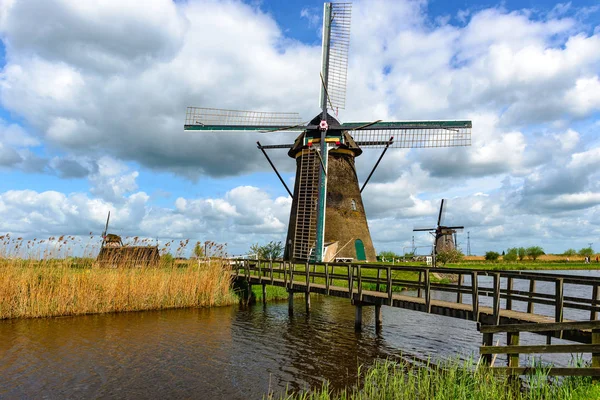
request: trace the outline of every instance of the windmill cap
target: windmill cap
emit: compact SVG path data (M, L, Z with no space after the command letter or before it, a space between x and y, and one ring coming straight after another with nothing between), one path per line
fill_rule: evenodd
M334 129L338 128L338 130L341 126L341 125L337 119L328 113L327 116L327 124L329 128L330 129ZM322 120L322 114L319 114L313 118L310 122L309 125L320 125L320 124Z

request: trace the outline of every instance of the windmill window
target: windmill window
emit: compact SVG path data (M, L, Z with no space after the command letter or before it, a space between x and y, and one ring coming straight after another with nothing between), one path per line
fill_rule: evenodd
M353 199L351 199L351 209L355 211L357 210L357 208L356 201Z

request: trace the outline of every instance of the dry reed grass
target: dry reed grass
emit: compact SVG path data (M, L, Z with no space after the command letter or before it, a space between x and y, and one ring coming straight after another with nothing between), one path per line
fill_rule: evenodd
M25 241L21 238L13 239L6 235L0 237L0 319L61 316L188 307L200 307L231 304L238 301L231 289L230 267L220 258L214 258L208 261L200 261L195 259L173 262L172 257L158 268L94 268L95 260L91 258L88 245L83 253L89 257L70 257L69 252L76 241L74 237L51 238L46 241ZM182 245L189 243L183 241L177 250L179 254L183 253Z

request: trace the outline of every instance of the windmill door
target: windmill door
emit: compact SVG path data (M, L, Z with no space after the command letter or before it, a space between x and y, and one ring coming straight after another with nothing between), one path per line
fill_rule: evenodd
M366 257L364 245L362 241L363 240L358 239L355 241L356 257L358 261L366 261Z

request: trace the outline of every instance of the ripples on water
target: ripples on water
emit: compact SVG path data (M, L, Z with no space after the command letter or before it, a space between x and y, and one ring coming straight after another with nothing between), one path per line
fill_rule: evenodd
M376 359L398 355L402 352L423 357L442 358L460 356L465 359L477 353L481 338L473 322L431 315L413 311L383 307L383 331L379 334L374 333L373 308L363 307L365 328L362 333L354 333L354 309L347 299L312 296L312 312L308 316L304 311L303 296L297 295L294 317L288 317L287 302L253 306L248 308L232 307L157 311L30 320L0 321L0 398L88 398L92 397L241 399L260 398L270 390L281 392L288 386L293 390L319 386L327 378L335 389L355 384L358 365L371 363ZM522 343L540 343L540 336L523 336ZM566 364L566 360L552 359L558 364Z

